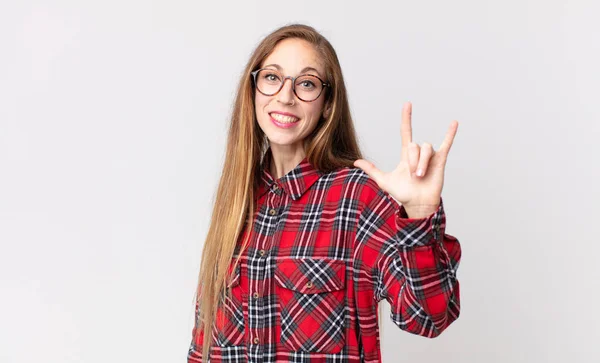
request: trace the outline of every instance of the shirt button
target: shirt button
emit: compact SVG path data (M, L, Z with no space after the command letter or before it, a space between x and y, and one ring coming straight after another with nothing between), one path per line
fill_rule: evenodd
M253 340L254 345L255 344L258 344L259 342L258 336L257 338L256 336Z
M273 190L277 191L279 187L276 183L275 185L274 183Z
M258 299L259 296L258 292L254 292L253 297L256 299Z
M274 210L273 208L269 210L269 214L273 216L274 215L277 213L275 209Z
M260 255L263 256L265 255L266 251L263 249L262 248L259 252Z
M312 288L313 286L312 282L310 280L306 285L307 288Z

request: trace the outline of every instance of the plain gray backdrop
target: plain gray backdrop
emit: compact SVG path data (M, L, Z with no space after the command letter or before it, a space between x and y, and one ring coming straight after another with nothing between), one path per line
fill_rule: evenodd
M390 321L388 302L382 302L381 330L383 362L599 362L599 254L598 172L600 28L597 24L598 2L580 0L460 1L249 1L227 2L175 1L3 1L0 13L0 363L41 362L185 362L193 321L193 299L201 252L225 150L226 128L237 83L251 51L266 34L287 23L302 22L315 27L332 42L340 59L361 146L367 157L383 170L391 170L399 160L401 107L406 100L413 103L413 139L439 146L452 120L460 123L448 161L443 193L447 218L447 232L460 240L464 253L459 271L462 306L461 317L438 338L428 339L403 332Z

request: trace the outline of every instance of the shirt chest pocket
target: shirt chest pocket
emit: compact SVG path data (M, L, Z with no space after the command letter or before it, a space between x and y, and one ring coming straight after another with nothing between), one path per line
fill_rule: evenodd
M345 264L343 260L310 258L290 258L278 260L275 272L276 288L281 331L280 338L282 344L292 351L318 352L325 353L339 353L345 344L345 328L346 322L345 305Z
M245 294L240 285L240 266L239 264L233 269L233 261L229 268L229 277L227 286L230 288L230 296L227 296L224 301L219 303L214 327L212 332L213 336L213 341L218 345L222 347L243 345L244 341L245 325L245 320L243 308L243 302L247 300L246 292Z

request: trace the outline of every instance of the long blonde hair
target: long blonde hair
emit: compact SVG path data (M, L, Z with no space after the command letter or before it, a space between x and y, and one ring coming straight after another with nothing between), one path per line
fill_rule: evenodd
M251 225L256 205L256 194L261 163L269 142L257 123L254 105L255 92L250 73L259 68L280 41L289 38L298 38L307 41L314 46L325 66L326 80L332 86L326 88L324 108L330 110L327 117L322 117L312 133L305 138L304 145L308 161L320 171L327 172L343 167L352 167L355 160L362 157L357 141L348 103L345 85L336 52L327 39L310 26L299 24L291 24L277 29L265 37L257 46L246 65L239 83L229 126L225 158L213 208L210 224L202 254L196 297L197 312L194 334L198 334L204 327L204 339L202 343L202 361L207 362L211 345L212 327L216 318L218 304L223 302L228 291L225 287L229 269L238 241L246 223ZM240 250L244 250L248 242L247 237ZM238 264L241 252L234 263L234 267Z

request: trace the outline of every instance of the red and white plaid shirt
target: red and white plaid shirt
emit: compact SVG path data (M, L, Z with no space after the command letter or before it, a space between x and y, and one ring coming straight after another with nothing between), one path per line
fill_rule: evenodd
M334 362L381 362L378 321L378 302L385 298L391 305L391 319L400 329L429 338L439 335L460 315L459 284L456 274L461 255L460 243L456 238L445 233L445 217L442 200L436 212L425 218L409 219L404 208L379 187L368 175L358 168L344 168L328 173L319 172L305 158L291 171L276 181L269 172L268 162L263 165L258 196L258 203L250 241L234 272L230 265L232 295L218 311L219 320L212 329L213 344L209 362L293 362L297 363ZM188 363L201 362L203 331L192 339L188 354ZM249 232L245 228L242 238Z

